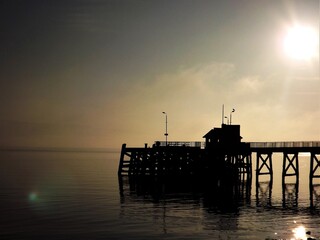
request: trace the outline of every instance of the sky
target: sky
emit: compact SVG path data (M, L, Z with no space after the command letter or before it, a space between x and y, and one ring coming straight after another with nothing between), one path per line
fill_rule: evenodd
M143 0L74 0L70 1L42 0L1 0L0 8L0 147L58 147L121 148L122 143L132 146L143 146L145 142L151 145L155 140L165 140L165 116L162 112L168 113L168 141L203 141L203 137L212 127L221 127L223 103L227 122L232 110L232 124L240 124L243 141L320 141L320 123L319 17L320 13L319 0L221 0L216 1L194 0L165 0L161 1ZM289 28L296 25L305 26L315 29L317 36L317 46L315 55L307 59L296 59L285 52L284 41Z

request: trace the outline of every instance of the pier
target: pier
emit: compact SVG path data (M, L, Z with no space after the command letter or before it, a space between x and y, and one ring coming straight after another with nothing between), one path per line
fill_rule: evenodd
M320 177L320 141L271 142L241 142L240 129L240 125L230 125L222 124L221 128L214 128L204 135L205 142L198 142L156 141L151 147L146 144L141 148L126 147L126 143L122 145L118 171L119 176L127 175L130 176L192 176L196 177L211 176L216 176L214 181L219 182L223 178L226 182L230 181L236 183L243 180L251 181L252 177L252 155L256 154L256 164L255 168L256 176L256 181L258 184L260 175L268 175L272 185L273 177L273 153L279 153L283 154L282 167L282 184L284 185L289 177L295 178L295 184L299 185L299 153L308 153L310 157L309 182L311 187L315 179Z
M257 204L265 204L271 205L271 198L273 183L273 161L280 161L274 158L274 154L282 154L282 179L283 207L294 207L298 205L299 181L299 157L303 153L310 158L309 181L310 207L313 208L320 197L319 183L314 180L320 177L320 141L271 142L241 142L240 125L230 125L222 124L220 128L214 128L204 135L205 142L198 142L158 141L151 146L146 144L142 147L128 147L123 143L121 151L118 171L120 192L123 192L123 177L127 178L130 184L130 189L147 192L157 195L171 188L172 184L179 183L180 188L191 186L195 189L203 191L205 195L213 198L219 196L221 202L242 198L250 199L253 169L255 170L256 178L256 194ZM255 156L256 162L255 169L252 165L252 156ZM146 183L150 183L156 189L151 189ZM265 203L262 199L269 199ZM262 179L262 175L267 176Z

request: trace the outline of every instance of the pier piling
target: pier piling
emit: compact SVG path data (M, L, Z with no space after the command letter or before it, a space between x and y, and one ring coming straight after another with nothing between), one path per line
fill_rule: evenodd
M256 182L260 181L259 180L259 176L262 175L270 175L270 182L274 181L273 180L273 176L272 157L272 151L263 152L261 151L257 151L256 164Z
M299 182L299 168L298 153L297 151L293 152L289 152L285 151L283 154L283 163L282 180L282 184L285 184L285 181L286 177L294 176L296 179L296 184L300 183Z
M309 180L311 186L313 183L313 179L316 178L320 178L320 152L313 151L312 153L311 151L310 162L310 169Z

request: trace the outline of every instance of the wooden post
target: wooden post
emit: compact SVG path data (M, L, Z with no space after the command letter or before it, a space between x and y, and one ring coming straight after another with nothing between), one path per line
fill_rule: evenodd
M313 208L317 206L319 204L316 204L318 201L319 203L320 195L320 190L319 192L320 188L320 184L316 184L314 185L310 185L310 207ZM314 200L317 202L315 204Z
M252 157L251 152L248 156L247 154L246 160L247 158L247 164L246 162L247 166L247 175L248 173L247 179L251 181L252 179Z
M313 183L313 179L316 178L320 178L320 173L316 174L319 167L320 170L320 157L319 159L317 155L320 155L314 152L311 152L310 166L309 183L310 187L312 187ZM320 171L319 169L318 173Z
M249 154L245 153L238 156L238 164L239 172L241 176L241 179L244 180L246 175L246 179L250 181L251 180L252 172L252 168L251 153Z
M120 158L118 170L118 176L121 176L122 175L123 163L126 150L126 144L123 144L122 146Z

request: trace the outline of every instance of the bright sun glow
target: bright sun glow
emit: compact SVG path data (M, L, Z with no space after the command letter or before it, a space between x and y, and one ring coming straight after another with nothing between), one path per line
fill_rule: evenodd
M310 60L313 58L317 57L319 54L319 37L318 32L314 29L310 27L298 26L294 26L294 27L289 28L287 34L284 40L284 47L287 54L291 57L298 60Z
M306 232L305 228L302 226L300 226L296 228L292 231L294 234L294 238L295 236L294 240L302 240L307 239Z

